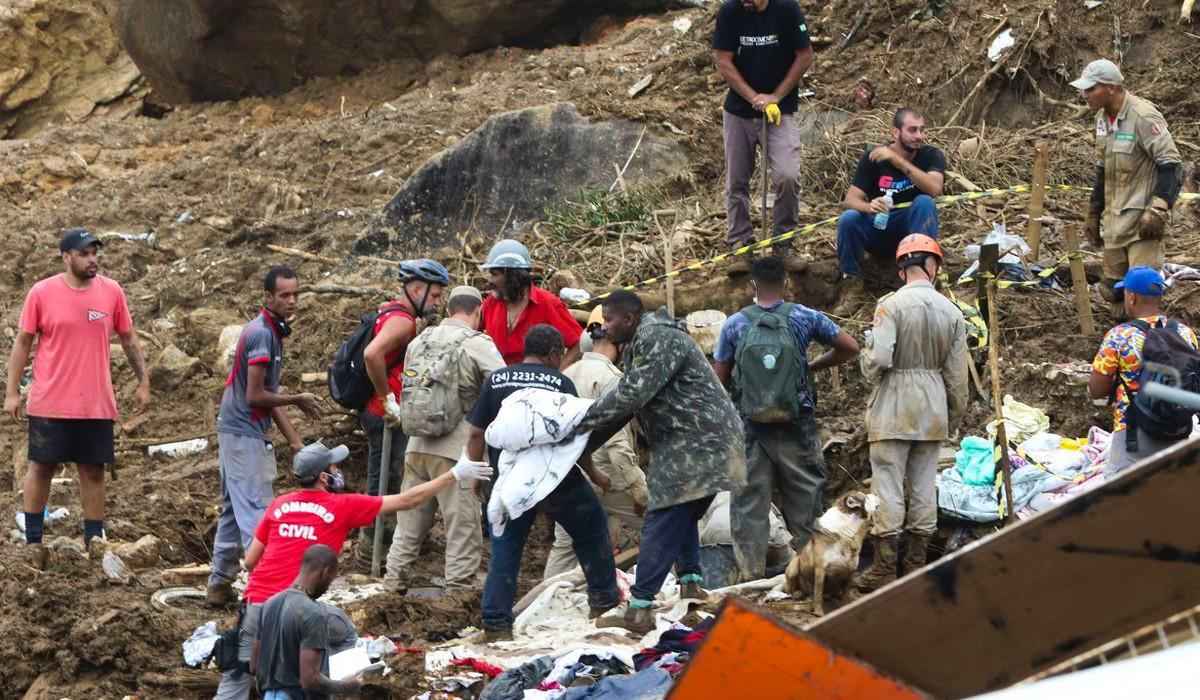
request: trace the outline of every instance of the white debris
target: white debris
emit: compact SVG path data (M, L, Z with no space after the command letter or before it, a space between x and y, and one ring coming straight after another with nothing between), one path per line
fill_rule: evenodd
M210 621L195 629L190 638L182 643L185 664L194 668L199 668L204 665L212 655L216 643L219 638L216 621Z
M1011 29L1007 29L999 35L998 35L991 45L988 50L988 58L993 62L998 61L1006 50L1012 48L1015 44L1015 39Z
M200 454L208 448L210 442L205 438L197 438L189 440L150 446L147 453L151 456L161 456L166 458L175 459Z
M672 27L681 34L686 34L690 29L692 25L692 20L686 17L682 17L672 21Z

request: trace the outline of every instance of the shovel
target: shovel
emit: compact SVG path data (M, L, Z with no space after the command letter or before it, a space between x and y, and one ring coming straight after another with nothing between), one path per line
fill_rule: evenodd
M392 440L392 428L385 423L383 431L378 495L383 496L387 494L391 458ZM381 571L381 552L383 537L383 516L382 511L375 519L372 552L371 577L379 578Z

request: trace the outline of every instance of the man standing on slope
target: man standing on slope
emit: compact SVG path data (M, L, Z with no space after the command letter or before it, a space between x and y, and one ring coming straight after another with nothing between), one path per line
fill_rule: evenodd
M295 452L304 447L301 438L288 419L283 407L296 406L312 419L320 418L318 398L311 393L285 394L280 392L284 341L291 333L289 321L296 311L299 285L298 277L290 267L271 267L264 278L265 301L260 313L244 327L238 341L220 407L217 425L222 504L213 546L213 557L206 599L212 606L225 606L237 599L232 584L240 572L239 557L249 546L271 496L276 470L275 452L267 434L273 420Z
M712 46L719 73L729 86L723 109L723 124L726 170L727 243L734 248L755 241L754 228L750 218L750 182L754 167L756 144L770 163L770 171L775 196L771 237L795 229L797 222L800 130L795 114L798 108L798 84L814 59L805 19L796 0L726 0L718 12ZM765 143L761 143L764 117L770 122ZM790 248L790 244L781 244L778 248Z
M59 243L65 272L35 283L25 300L9 363L4 411L16 421L20 416L20 382L36 338L38 349L33 368L33 381L27 397L29 468L25 476L23 498L25 534L35 568L44 568L46 551L41 546L46 508L52 478L63 461L77 464L84 520L84 543L104 536L105 490L104 465L114 463L113 424L118 415L110 371L110 337L115 331L138 383L134 398L142 411L150 404L150 385L144 357L121 285L98 273L100 241L84 228L67 229Z

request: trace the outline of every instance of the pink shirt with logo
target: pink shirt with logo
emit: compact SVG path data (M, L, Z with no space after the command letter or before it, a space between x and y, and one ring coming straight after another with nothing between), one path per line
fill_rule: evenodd
M38 336L33 367L33 382L27 398L27 414L37 417L64 419L116 419L118 414L110 373L110 339L114 331L120 334L130 333L133 326L125 295L119 283L98 274L85 289L74 289L67 284L64 273L36 282L26 297L20 320L20 330Z

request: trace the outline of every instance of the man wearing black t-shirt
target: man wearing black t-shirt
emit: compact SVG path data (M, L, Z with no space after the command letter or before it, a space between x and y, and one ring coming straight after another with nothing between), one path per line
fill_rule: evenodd
M762 148L769 159L775 197L773 212L773 236L795 229L798 197L799 130L795 115L798 105L797 85L813 61L813 53L804 16L795 0L727 0L719 9L712 45L718 70L729 86L723 109L723 128L727 175L726 180L727 242L736 247L754 241L754 230L750 217L749 185L753 172L756 146ZM767 144L760 144L764 115L775 125L768 129Z
M502 534L491 538L492 552L482 600L483 625L488 641L512 639L513 609L523 548L538 511L544 511L571 536L575 553L581 564L587 582L590 616L594 618L620 603L606 513L591 486L580 471L573 468L558 486L532 509L507 523ZM559 371L565 352L562 335L550 324L538 324L529 330L524 342L524 358L522 362L496 371L491 374L467 420L471 427L466 452L467 459L481 461L484 455L486 429L495 420L505 399L521 389L537 388L578 396L574 383ZM498 467L500 450L488 447L488 457L494 468Z
M865 252L891 261L901 239L912 233L921 233L937 239L939 231L939 222L934 198L942 195L946 162L942 151L925 143L925 119L913 109L901 108L894 114L891 143L867 150L860 159L854 178L842 204L848 208L839 218L837 231L839 267L842 274L840 301L833 314L840 317L850 317L866 298L860 267ZM887 217L882 229L876 226L876 216L886 213ZM884 198L889 193L894 207L889 211ZM910 204L904 208L894 208L902 204Z

